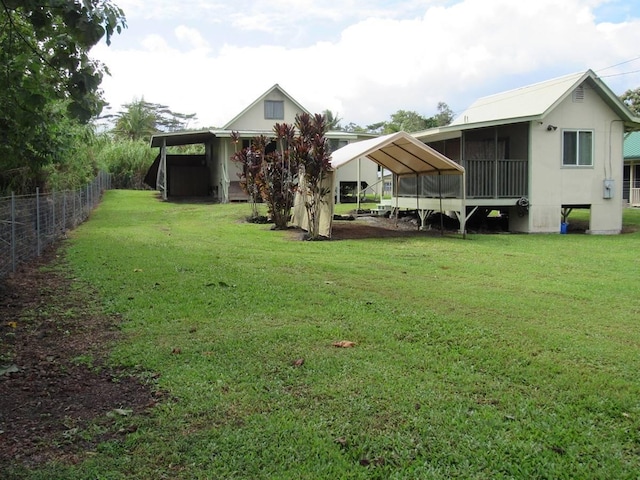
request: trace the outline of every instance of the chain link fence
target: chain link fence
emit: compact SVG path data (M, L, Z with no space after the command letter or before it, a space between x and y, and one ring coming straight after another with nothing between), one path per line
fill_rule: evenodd
M77 190L43 194L38 191L33 195L13 195L6 197L0 197L0 280L15 271L19 265L41 255L45 248L64 236L66 231L73 229L88 218L89 214L98 204L104 191L110 188L110 174L101 172L89 185Z

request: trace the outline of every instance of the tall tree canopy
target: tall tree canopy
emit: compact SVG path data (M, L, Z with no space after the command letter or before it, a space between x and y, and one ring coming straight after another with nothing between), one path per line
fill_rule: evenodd
M184 114L171 111L168 106L155 103L146 102L142 97L141 99L135 99L130 103L124 105L124 109L113 117L109 116L104 118L113 119L115 123L113 130L114 135L118 138L122 138L130 140L148 140L154 133L161 132L170 132L187 129L189 122L196 118L196 114Z
M640 88L627 90L620 98L623 102L635 116L640 116Z
M99 87L107 67L89 58L89 50L103 38L110 44L112 36L126 27L124 12L109 0L0 0L0 172L19 167L37 168L42 165L54 161L61 151L60 143L64 141L55 125L69 118L85 123L100 112L105 104Z
M450 124L454 117L454 113L446 103L441 101L437 105L437 113L430 117L425 117L414 111L399 110L390 116L390 120L377 122L363 127L351 122L341 129L348 132L386 134L402 131L410 133L416 132L427 129L446 125Z
M325 117L328 131L340 131L344 129L341 124L342 120L337 113L334 114L330 109L326 109L322 112Z

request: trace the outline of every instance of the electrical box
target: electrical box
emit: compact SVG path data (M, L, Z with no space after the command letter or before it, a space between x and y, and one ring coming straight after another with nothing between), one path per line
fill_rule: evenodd
M606 199L610 199L614 197L614 179L604 179L603 184L603 198Z

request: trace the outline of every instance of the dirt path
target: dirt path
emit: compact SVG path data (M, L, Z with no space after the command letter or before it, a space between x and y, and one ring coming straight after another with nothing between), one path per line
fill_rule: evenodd
M117 417L139 415L160 399L150 382L145 382L131 372L106 366L110 346L119 338L118 318L102 314L98 305L85 287L76 284L66 276L63 261L54 250L50 250L38 261L22 267L16 274L0 282L0 471L12 465L31 467L56 459L68 462L78 462L100 442L123 437L135 427L123 428ZM96 427L87 433L90 425Z

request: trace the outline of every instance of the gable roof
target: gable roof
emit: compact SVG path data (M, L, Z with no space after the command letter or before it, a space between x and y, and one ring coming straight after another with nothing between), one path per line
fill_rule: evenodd
M498 120L536 118L542 116L561 100L581 82L584 73L570 75L526 86L500 93L480 98L473 103L461 114L452 121L451 125L461 125L469 123L483 123Z
M636 131L625 134L624 143L624 159L636 159L640 158L640 131Z
M307 109L302 106L281 87L276 83L269 89L248 106L232 119L223 126L222 129L229 129L235 122L249 111L255 106L260 103L269 95L274 91L277 90L296 106L298 108L304 112L309 113Z
M401 131L395 133L354 143L349 144L333 152L331 156L331 166L336 169L360 157L365 157L371 160L399 176L405 175L428 174L453 174L462 175L465 171L463 167L435 150L416 139L406 132Z
M481 98L477 100L456 118L449 126L426 130L415 134L416 138L433 137L451 138L451 133L473 128L479 128L514 123L541 120L578 87L586 82L625 123L626 127L630 129L640 129L640 118L634 116L623 103L591 69L585 72L572 74Z

